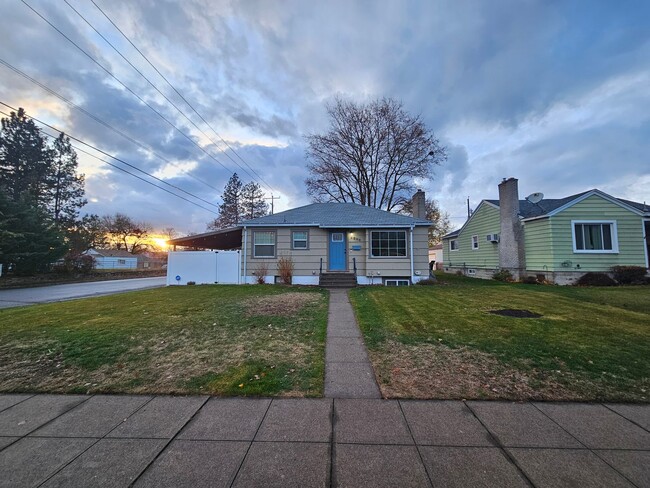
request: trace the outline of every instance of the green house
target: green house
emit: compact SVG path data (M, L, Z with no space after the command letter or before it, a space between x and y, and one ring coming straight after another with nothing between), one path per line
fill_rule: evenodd
M445 272L459 272L469 276L491 278L496 270L507 269L517 278L533 275L560 284L571 284L586 272L608 272L612 266L623 265L650 267L650 206L614 197L596 189L559 199L545 199L542 194L536 193L520 201L518 194L518 180L510 177L499 184L499 200L483 200L461 228L443 237L443 259Z

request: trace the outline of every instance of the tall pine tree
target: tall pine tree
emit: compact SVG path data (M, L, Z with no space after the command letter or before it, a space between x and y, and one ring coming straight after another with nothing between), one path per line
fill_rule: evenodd
M243 220L252 219L267 215L269 205L264 199L264 193L261 188L260 185L255 182L250 182L243 186L241 193L241 213Z
M234 226L241 220L241 196L243 184L235 172L226 185L222 197L222 204L219 205L219 216L214 220L208 224L208 230L214 230L222 229Z
M54 141L52 147L52 160L47 188L47 198L48 210L55 223L66 229L71 227L78 220L80 208L88 202L84 198L84 174L78 175L77 170L78 165L77 156L70 143L70 139L62 133Z

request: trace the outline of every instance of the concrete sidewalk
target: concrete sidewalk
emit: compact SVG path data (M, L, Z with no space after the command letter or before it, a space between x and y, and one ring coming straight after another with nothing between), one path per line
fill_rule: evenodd
M375 400L371 399L252 399L189 397L22 395L0 395L0 486L87 487L91 486L236 487L362 487L415 486L475 487L650 486L650 405L627 405Z

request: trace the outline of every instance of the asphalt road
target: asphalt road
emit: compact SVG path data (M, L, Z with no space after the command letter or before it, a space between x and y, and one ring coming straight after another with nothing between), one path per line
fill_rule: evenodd
M28 305L39 303L62 301L86 297L105 295L165 286L166 282L166 277L154 277L152 278L142 278L104 281L81 283L65 284L19 289L0 290L0 308L4 308Z

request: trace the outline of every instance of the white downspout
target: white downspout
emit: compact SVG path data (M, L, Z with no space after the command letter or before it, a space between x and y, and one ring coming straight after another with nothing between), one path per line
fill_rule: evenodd
M414 226L412 223L410 231L410 265L411 277L411 281L413 284L414 276L414 261L413 252L414 248L413 239L413 234Z
M243 283L247 285L247 231L246 226L244 226L243 231L244 235L243 246Z

